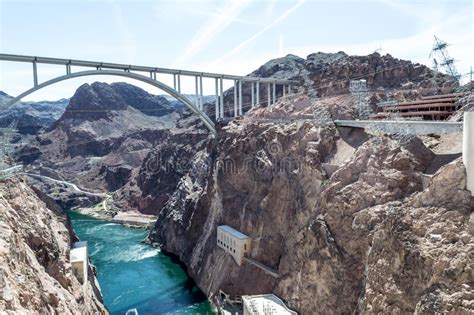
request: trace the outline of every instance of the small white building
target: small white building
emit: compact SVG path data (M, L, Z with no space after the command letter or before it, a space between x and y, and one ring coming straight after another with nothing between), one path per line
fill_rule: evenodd
M243 315L265 315L269 314L280 315L296 315L298 313L288 308L282 300L273 294L266 294L264 295L248 295L242 296L243 308Z
M250 237L226 225L222 225L217 227L217 246L223 249L227 252L230 253L238 265L241 265L244 255L250 252L251 241Z
M88 249L86 241L81 241L73 244L73 247L70 252L70 260L72 267L73 273L76 277L82 284L86 283L88 276Z

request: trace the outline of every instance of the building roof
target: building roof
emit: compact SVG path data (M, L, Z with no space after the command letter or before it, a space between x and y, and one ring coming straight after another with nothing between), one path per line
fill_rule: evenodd
M87 241L78 241L80 242L76 242L73 244L73 248L76 248L87 247Z
M280 315L298 315L295 311L289 309L282 300L273 294L266 294L264 295L258 295L242 296L243 303L246 305L251 315L279 314Z
M238 231L227 225L222 225L217 228L220 229L226 232L236 238L242 240L247 239L251 238L250 237Z
M70 262L85 261L87 261L87 248L85 247L81 247L79 248L75 248L71 249L70 254Z

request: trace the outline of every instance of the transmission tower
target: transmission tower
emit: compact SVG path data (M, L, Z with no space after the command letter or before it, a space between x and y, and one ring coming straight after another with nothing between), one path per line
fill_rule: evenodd
M455 60L449 56L447 49L448 45L447 43L441 40L436 36L434 36L435 42L430 54L430 58L433 57L434 61L438 65L450 76L456 81L459 81L460 76L457 70L454 65ZM440 62L439 64L436 60L436 56Z
M370 109L367 102L368 92L366 80L362 79L360 80L351 80L349 88L350 93L355 97L357 104L358 114L359 118L364 119L369 119Z

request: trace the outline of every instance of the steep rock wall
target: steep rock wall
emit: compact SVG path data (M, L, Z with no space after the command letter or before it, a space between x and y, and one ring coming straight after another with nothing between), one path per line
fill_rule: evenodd
M337 142L345 136L332 125L319 120L278 123L265 120L283 108L278 106L270 109L258 110L224 128L215 146L199 153L189 171L181 180L175 192L160 213L158 220L150 235L150 241L159 243L166 250L177 255L186 265L190 274L205 293L212 297L220 288L231 295L254 294L274 292L301 314L393 313L417 313L454 312L465 315L474 310L472 303L472 246L474 242L472 231L472 201L465 188L465 177L462 164L458 160L439 170L426 190L422 188L421 175L433 158L433 154L416 139L404 146L386 137L373 137L355 149L351 157L342 163L331 177L326 174L323 162L338 152ZM248 263L238 266L229 255L216 246L216 226L225 223L252 237L251 258L277 271L277 279ZM313 104L306 102L298 110L321 113ZM328 108L327 112L334 118L345 114ZM287 104L294 112L297 105Z
M93 276L83 287L73 275L69 259L70 246L74 238L70 224L65 214L49 199L40 193L36 194L22 179L9 179L0 183L0 313L5 314L104 314L108 313L102 303L100 294L95 285Z

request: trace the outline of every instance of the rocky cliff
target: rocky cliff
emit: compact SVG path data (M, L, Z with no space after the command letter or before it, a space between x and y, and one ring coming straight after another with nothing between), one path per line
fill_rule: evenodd
M255 109L222 129L214 146L208 146L195 155L189 169L160 213L149 239L180 258L201 289L212 298L220 289L232 295L267 293L273 292L302 314L346 314L350 313L423 314L444 313L467 314L474 312L473 262L474 228L473 201L465 187L465 172L460 159L438 170L427 188L423 190L422 175L433 162L434 154L417 139L401 144L395 139L336 129L331 120L348 116L353 110L353 104L341 96L318 101L301 96L267 109ZM249 257L275 271L277 278L247 262L239 267L228 254L216 246L216 226L226 224L252 237L252 249Z
M28 166L28 171L62 181L73 183L86 192L97 193L115 192L135 181L139 168L152 149L179 144L183 146L190 142L197 142L208 135L199 119L189 114L181 105L162 96L152 95L137 87L123 83L108 84L96 82L82 85L71 99L63 114L48 131L40 134L16 151L16 160ZM77 206L88 206L98 203L97 195L80 193L69 186L43 178L41 182L35 180L35 185L52 196L66 208ZM123 209L136 209L134 199L129 203L121 197L131 194L118 192L117 201Z
M0 183L0 314L108 314L102 303L100 294L96 287L93 276L84 286L80 284L73 274L69 260L69 254L71 243L76 240L69 222L65 214L50 199L39 192L35 193L22 179L9 179Z

